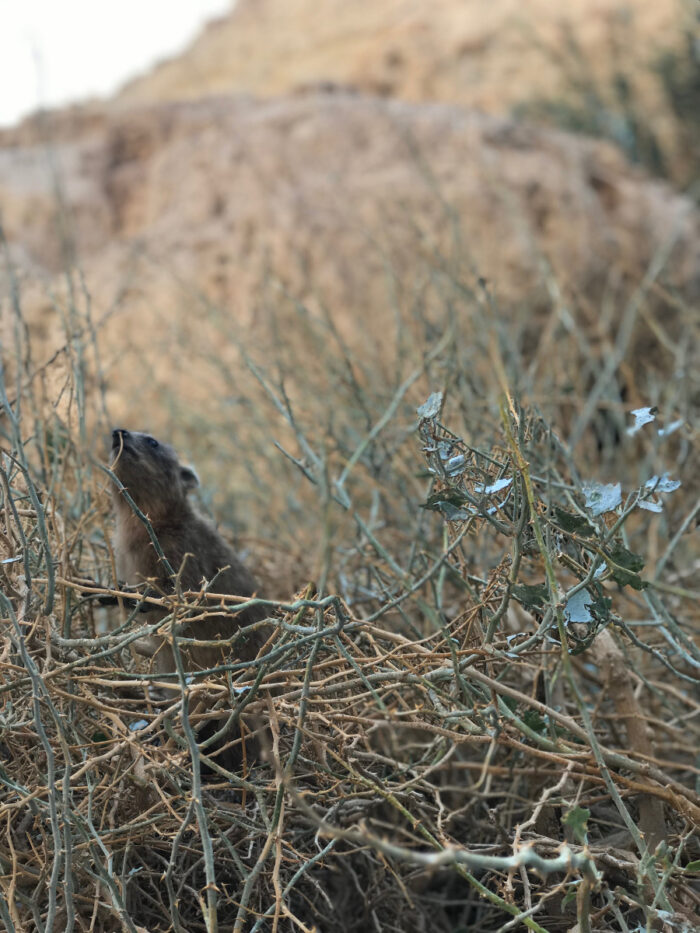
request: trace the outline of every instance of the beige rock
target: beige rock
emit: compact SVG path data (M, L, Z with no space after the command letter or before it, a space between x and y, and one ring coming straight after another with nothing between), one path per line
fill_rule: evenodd
M160 64L150 73L129 83L118 97L125 102L162 101L236 92L275 96L322 84L350 85L362 91L414 100L443 100L499 112L563 86L572 61L566 62L565 37L572 34L592 75L609 80L614 69L625 64L640 76L661 49L674 46L682 29L691 23L692 9L676 0L642 3L629 0L569 0L564 4L546 0L489 0L339 0L239 0L230 14L211 23L183 55Z
M79 255L87 260L111 245L142 237L155 257L175 259L182 273L186 253L195 258L197 280L218 283L217 298L229 298L230 279L242 280L265 250L280 254L272 265L286 276L291 272L293 254L332 270L331 279L356 269L356 255L371 234L393 249L430 249L446 231L447 221L457 221L476 273L492 279L499 288L511 293L532 277L540 249L554 267L579 283L618 263L634 273L677 225L681 241L696 219L690 202L629 167L612 147L444 105L415 105L350 96L320 95L263 102L218 98L196 103L138 108L106 120L104 127L75 142L55 142L48 160L44 145L0 148L0 182L6 235L51 271L63 260L50 219L66 207ZM695 255L689 242L689 261L679 274L691 277ZM322 242L332 235L336 245L331 254L322 255ZM202 253L212 262L211 275L202 274Z
M104 384L112 418L129 418L129 425L174 434L168 411L188 411L204 434L203 412L217 422L226 412L210 400L238 396L242 383L239 342L293 372L306 360L318 372L313 396L300 406L310 415L335 376L324 376L323 351L306 322L329 316L350 348L375 369L393 365L398 315L416 347L428 347L443 326L446 301L458 302L458 326L466 332L483 330L479 277L486 279L498 303L528 320L529 340L540 341L541 314L549 315L554 287L585 305L594 334L599 295L622 296L636 287L655 256L670 252L659 276L664 285L690 296L698 287L700 240L697 208L690 201L629 167L613 147L441 104L415 104L349 95L309 95L261 102L227 98L143 107L106 118L77 140L54 143L50 171L43 146L15 146L0 151L0 187L6 234L15 260L24 317L33 339L33 356L47 399L68 421L72 395L65 390L76 363L67 334L79 332L86 342L85 377L89 393ZM17 327L10 301L2 302L5 345L10 348ZM60 269L74 254L82 275L73 274L69 289ZM148 412L148 420L133 422L133 412Z

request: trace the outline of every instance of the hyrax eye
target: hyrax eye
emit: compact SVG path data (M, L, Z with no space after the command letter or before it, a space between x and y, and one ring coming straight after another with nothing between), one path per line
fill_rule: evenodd
M148 436L146 439L147 443L154 449L160 447L159 443L155 438Z

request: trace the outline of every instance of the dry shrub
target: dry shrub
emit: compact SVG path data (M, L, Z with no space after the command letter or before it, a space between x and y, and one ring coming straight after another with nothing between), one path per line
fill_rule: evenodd
M133 661L128 645L144 631L136 609L108 622L92 597L114 584L103 472L90 426L106 427L99 363L99 329L73 304L63 354L46 364L33 363L17 299L12 383L4 384L1 489L2 607L0 791L0 913L7 930L380 930L537 929L625 930L648 924L689 931L698 904L697 673L697 478L692 467L695 323L680 294L669 296L655 285L661 263L622 306L592 318L587 304L566 305L550 279L548 307L501 312L486 291L441 274L442 308L398 310L396 333L364 353L342 340L330 311L310 312L281 296L276 309L290 339L252 350L242 337L230 346L238 365L226 369L230 402L204 411L172 406L177 438L209 439L210 478L220 477L228 497L217 501L238 526L256 533L246 544L264 572L274 633L254 664L237 664L234 643L229 664L191 680L179 671L180 699L165 706L148 689L154 675ZM271 725L266 759L231 774L216 768L194 734L208 712L261 710ZM163 596L171 623L207 609L203 592ZM204 381L222 368L190 346L190 361Z

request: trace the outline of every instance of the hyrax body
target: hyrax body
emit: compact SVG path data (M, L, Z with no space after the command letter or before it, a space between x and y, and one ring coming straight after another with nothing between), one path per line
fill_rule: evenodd
M144 433L115 429L112 433L112 469L138 508L148 519L162 551L177 579L179 589L200 591L203 581L213 582L209 590L214 593L250 597L257 591L253 578L212 524L198 513L188 499L188 493L199 484L196 474L190 467L181 465L173 448ZM114 546L119 580L131 586L142 586L150 581L154 589L163 593L173 592L175 581L159 556L147 528L115 484L112 494L117 525ZM230 639L238 629L263 619L267 613L259 607L249 608L235 615L215 612L216 602L207 602L208 618L187 623L178 634L203 640ZM190 671L206 669L230 660L250 660L255 657L263 641L261 634L254 633L236 643L233 656L229 646L182 646L184 668ZM137 645L138 652L151 656L157 673L168 673L176 670L173 652L168 641L161 637L145 640ZM148 623L166 616L165 610L155 609L144 616Z

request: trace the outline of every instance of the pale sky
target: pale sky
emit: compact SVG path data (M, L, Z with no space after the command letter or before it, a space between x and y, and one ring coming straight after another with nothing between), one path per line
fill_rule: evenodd
M54 106L112 93L128 79L142 72L158 60L179 52L194 38L205 21L230 9L233 0L94 0L0 0L0 126L10 125L39 106Z

